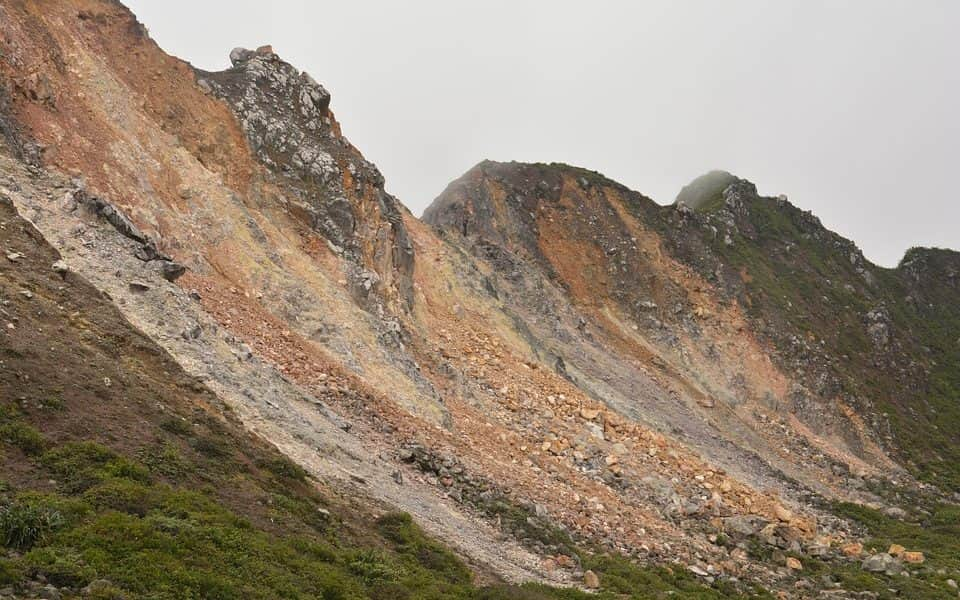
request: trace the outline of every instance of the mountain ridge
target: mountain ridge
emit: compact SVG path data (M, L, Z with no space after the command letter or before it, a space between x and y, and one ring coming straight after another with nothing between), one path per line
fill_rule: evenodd
M449 185L420 221L384 189L383 175L342 135L324 87L265 48L231 51L231 67L220 73L203 72L164 54L122 4L97 0L71 0L57 5L18 3L1 6L0 70L6 99L0 122L14 143L1 155L2 193L76 274L88 280L120 313L235 415L241 427L277 449L323 487L404 512L486 578L598 589L608 596L675 592L711 597L760 594L759 587L801 598L825 590L947 590L953 559L918 533L923 528L949 538L941 519L959 480L949 468L959 433L949 426L957 365L956 252L908 251L900 270L880 269L814 217L740 179L713 193L709 211L661 205L593 171L565 165L482 162ZM870 539L892 532L929 555L928 567L897 557L884 569L913 576L872 575L848 547ZM351 566L368 578L349 588L364 596L411 583L400 574ZM123 232L129 222L151 249ZM535 588L550 598L567 593Z

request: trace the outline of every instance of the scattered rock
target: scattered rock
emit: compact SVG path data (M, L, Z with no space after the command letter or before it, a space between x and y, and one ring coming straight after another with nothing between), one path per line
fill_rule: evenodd
M26 299L29 300L33 299L34 295L31 291L23 289L25 290L19 290L19 294Z
M907 511L901 508L897 507L887 507L882 511L884 515L896 519L900 520L904 520L908 515Z
M584 407L580 409L580 416L586 420L590 421L594 420L598 417L600 413L600 409L592 409Z
M65 276L69 272L69 268L65 261L59 260L52 264L52 270L62 276Z
M871 572L886 572L891 570L898 562L895 558L888 553L879 553L868 557L862 562L862 569Z
M758 515L737 515L723 519L723 525L724 529L728 534L746 537L755 536L769 524L769 521Z
M776 504L774 507L774 514L780 521L789 523L793 521L794 517L793 513L789 510L780 504Z
M710 577L710 573L700 567L696 565L690 565L688 568L691 572L700 577Z
M893 556L899 556L905 552L905 548L901 545L897 544L891 544L888 550L888 553Z
M63 597L61 591L56 587L54 585L48 584L36 591L37 597L44 600L59 600Z
M16 262L20 260L25 255L19 252L11 252L6 255L7 259L11 262Z
M143 282L137 281L131 281L128 286L130 291L134 293L140 293L148 291L152 288L149 285Z
M161 262L161 274L166 281L174 282L186 272L186 267L174 261L165 260Z
M791 556L787 556L785 562L787 568L794 571L799 571L803 569L802 563L796 558Z
M142 244L148 241L146 237L133 222L109 202L101 198L87 194L84 190L77 190L74 194L74 199L87 206L94 212L106 220L120 233L126 237Z
M598 589L600 586L600 580L597 574L591 570L587 570L584 574L583 579L585 587L589 589Z
M852 558L857 558L861 556L863 552L863 547L862 543L858 542L844 544L840 549L841 552L844 556Z
M925 557L923 553L919 551L905 551L902 554L902 559L908 563L915 564L921 564L925 561Z

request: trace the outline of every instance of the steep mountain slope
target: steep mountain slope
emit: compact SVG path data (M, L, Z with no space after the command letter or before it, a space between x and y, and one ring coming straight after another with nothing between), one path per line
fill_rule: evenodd
M667 225L681 229L681 234L669 236L670 250L706 277L713 276L726 295L746 307L756 330L776 351L777 362L820 398L837 401L863 415L886 448L925 479L958 491L960 482L955 468L960 430L949 425L956 417L960 371L956 342L960 337L959 309L957 303L960 254L950 250L911 248L896 269L884 269L868 262L853 243L825 229L816 217L789 204L784 198L760 198L751 184L741 181L716 193L708 209L688 213Z
M726 173L691 186L678 207L664 207L594 173L560 165L481 164L449 187L420 222L385 190L383 176L344 137L330 109L330 93L267 48L231 51L232 67L220 73L202 72L161 52L125 7L108 0L0 3L0 128L7 147L0 155L3 190L17 212L134 326L246 428L284 453L321 484L365 505L408 511L429 535L440 538L482 576L599 588L604 594L643 597L670 592L709 597L756 592L759 585L799 597L837 588L941 594L957 567L946 551L928 548L929 564L913 568L911 579L861 574L858 552L840 550L863 536L860 520L897 542L927 544L918 524L947 540L940 490L914 482L912 472L944 485L941 462L910 463L910 439L930 445L953 440L955 428L909 414L927 399L942 413L950 409L957 336L930 319L956 320L955 253L917 250L892 274L867 265L853 247L783 202L757 197L751 186ZM837 289L870 297L844 311L825 310L818 297L839 298ZM866 502L876 508L911 503L899 522L839 501ZM396 577L388 594L428 597L439 592ZM882 371L896 384L877 396L858 384ZM896 307L905 285L923 306L911 314ZM884 341L885 353L855 354L857 340ZM893 411L890 430L877 409L888 398ZM883 299L889 313L859 312ZM576 593L539 589L536 594L573 597ZM458 578L463 594L482 594ZM375 595L366 581L355 594ZM34 393L20 380L17 393Z
M126 322L107 297L83 280L44 241L38 230L17 215L7 195L11 180L4 174L0 195L0 244L7 255L0 264L1 331L0 336L0 442L3 446L0 527L7 550L0 559L0 596L23 598L278 598L397 598L396 590L431 597L476 597L468 568L444 548L426 538L407 517L341 488L317 487L304 470L247 430L202 382L184 372L169 355ZM489 597L515 597L519 590L488 588Z
M529 327L546 339L562 324L570 333L555 350L562 357L565 370L597 398L616 405L632 417L672 431L729 469L743 468L743 478L763 476L766 461L772 469L822 493L847 485L846 467L869 473L894 466L870 438L872 431L857 424L829 402L801 404L807 392L801 381L775 363L753 328L749 314L712 283L712 270L690 268L671 246L686 233L677 230L670 218L690 213L686 206L662 208L642 196L595 174L563 166L482 163L446 190L425 215L425 220L462 237L481 255L501 254L521 259L533 274L518 279L512 266L496 264L509 284ZM629 357L653 365L668 382L667 395L642 392L642 372L617 362ZM540 287L554 287L555 306L536 305Z

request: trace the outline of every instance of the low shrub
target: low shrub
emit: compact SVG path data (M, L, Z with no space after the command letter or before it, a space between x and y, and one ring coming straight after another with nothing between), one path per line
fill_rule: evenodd
M0 425L0 438L5 442L18 448L28 455L39 455L44 451L47 445L46 439L39 431L27 424L19 421L14 421Z

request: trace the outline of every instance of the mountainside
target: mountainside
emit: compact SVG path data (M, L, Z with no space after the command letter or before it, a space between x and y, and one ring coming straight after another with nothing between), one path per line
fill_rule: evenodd
M266 47L230 51L230 69L204 72L163 53L127 9L111 0L0 2L0 256L3 479L0 597L132 597L555 598L604 597L955 597L960 568L956 499L960 488L960 255L950 250L913 249L895 270L872 266L855 246L782 198L761 197L750 182L718 170L696 180L665 207L594 172L565 165L482 162L448 186L419 220L386 191L384 177L343 135L326 88ZM144 573L136 564L150 556L165 572Z

